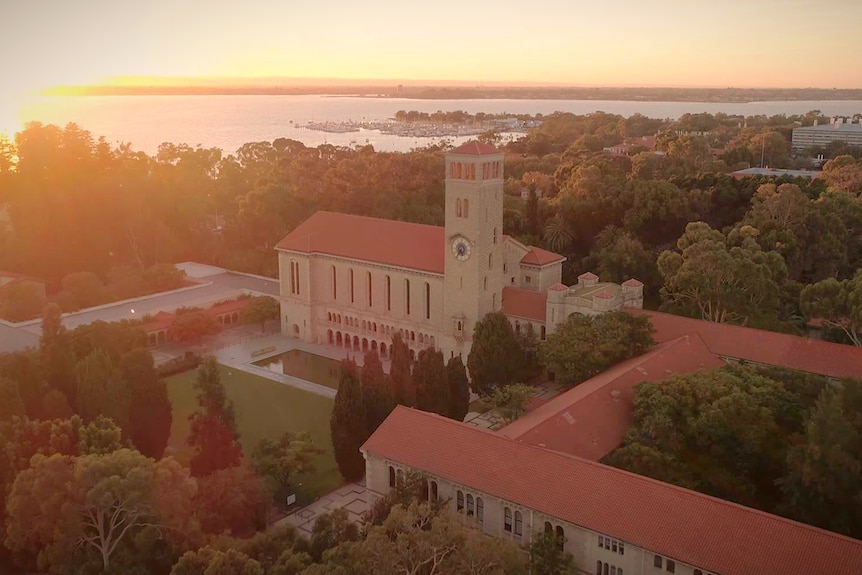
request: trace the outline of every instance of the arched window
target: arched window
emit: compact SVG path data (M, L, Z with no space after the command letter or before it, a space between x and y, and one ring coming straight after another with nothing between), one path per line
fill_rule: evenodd
M597 564L596 575L602 575L602 563L601 561L597 561Z
M423 478L422 483L423 483L422 492L422 497L423 495L425 501L429 501L430 499L430 492L429 483L427 479Z
M523 519L521 511L515 511L514 518L514 533L516 537L522 536L523 532Z
M332 291L332 296L333 300L337 300L337 277L336 266L332 264L331 269Z
M603 563L603 575L609 575L609 564L607 563Z
M295 260L290 260L290 293L295 295L299 295L300 291L299 263Z
M565 541L565 535L564 528L558 524L555 529L555 532L558 546L561 551L564 549Z
M466 499L466 505L467 515L469 516L473 516L474 514L474 499L472 495L471 494L467 494Z
M615 566L610 566L610 575L617 575L617 570Z
M553 527L550 522L546 521L544 524L544 532L547 533L553 533Z
M396 483L396 472L393 466L389 466L389 486L391 487L395 487Z
M463 510L464 506L464 493L460 490L457 491L456 502L456 506L458 511L459 511Z
M430 304L431 306L431 295L430 284L427 282L425 282L425 312L426 319L430 319L431 315Z
M462 217L462 203L460 198L456 198L456 217Z
M514 326L516 335L519 335L521 332L521 326L519 321L517 319Z
M484 516L484 503L482 497L476 497L476 515L479 522L483 524Z
M367 274L367 283L368 305L369 307L373 307L372 290L372 275L370 271Z
M388 274L386 277L386 307L387 311L391 311L391 278Z
M405 304L406 314L409 315L411 311L410 288L410 280L405 278L404 290L405 288Z
M436 482L437 481L431 481L430 484L430 499L433 503L434 502L438 500L438 486Z
M504 531L511 533L513 528L512 521L512 512L510 508L506 507L504 509Z

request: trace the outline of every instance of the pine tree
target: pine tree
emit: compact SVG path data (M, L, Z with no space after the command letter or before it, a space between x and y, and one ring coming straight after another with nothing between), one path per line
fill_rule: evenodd
M411 372L412 362L408 345L402 338L400 334L396 333L392 339L390 376L395 397L397 403L403 405L410 407L414 406L416 401L416 392Z
M446 367L443 360L442 352L429 347L420 351L414 370L413 378L415 383L417 400L416 404L419 409L436 413L446 416L450 409L450 395Z
M129 436L133 444L142 454L155 459L161 458L167 445L172 425L172 408L164 381L159 379L155 369L152 356L147 349L139 348L126 353L120 360L120 370L123 378L131 390L131 402L129 422Z
M361 382L363 394L363 399L366 411L368 433L373 433L392 411L396 405L395 399L388 376L384 373L382 363L378 354L374 349L365 354L361 374Z
M460 356L454 356L449 361L447 365L447 380L449 388L449 409L447 416L457 421L463 421L469 411L470 393L469 381L467 376L466 369Z
M342 373L330 421L334 455L342 476L349 481L355 481L361 478L365 472L365 461L359 450L368 437L367 421L361 386L357 373L357 366L353 360L347 359L342 362Z
M220 380L219 365L213 356L205 357L198 370L195 386L198 396L199 410L190 416L191 432L187 441L190 446L194 448L195 453L190 462L191 475L198 477L206 476L218 470L239 465L242 459L242 449L238 441L239 435L237 431L233 403L227 399L226 391Z

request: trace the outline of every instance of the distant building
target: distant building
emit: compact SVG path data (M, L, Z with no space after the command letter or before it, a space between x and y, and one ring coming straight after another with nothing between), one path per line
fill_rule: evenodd
M763 176L779 178L781 177L802 178L814 179L819 178L822 172L810 170L797 170L753 167L732 172L730 175L737 179L754 176Z
M603 151L613 154L620 155L631 156L643 150L653 152L656 141L656 136L643 136L639 138L627 138L624 142L612 146L604 147Z
M446 156L445 193L445 225L441 227L322 211L318 211L278 243L282 334L309 342L349 348L359 352L374 350L387 358L393 334L400 333L414 355L428 346L442 351L447 360L457 354L466 359L471 349L474 325L489 312L503 311L517 331L529 324L542 339L573 313L593 314L625 307L643 307L643 285L635 280L619 284L601 283L593 274L582 275L575 287L560 284L564 256L524 243L503 234L503 152L475 140L449 151Z
M836 117L831 119L830 124L818 125L794 128L792 134L792 149L798 151L818 147L825 147L834 141L839 141L851 146L862 147L862 118L857 123L853 123L847 118Z

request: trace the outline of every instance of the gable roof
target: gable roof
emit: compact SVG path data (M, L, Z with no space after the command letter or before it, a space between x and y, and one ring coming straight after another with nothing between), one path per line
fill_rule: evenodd
M857 575L862 572L862 542L853 539L614 468L512 440L495 433L436 415L398 406L362 447L361 451L408 466L635 545L648 550L720 575L786 575L790 573L829 573L833 575Z
M654 339L660 343L674 339L686 334L698 333L711 352L720 356L791 369L838 378L853 377L862 377L862 348L828 342L762 330L712 322L653 311L625 308L628 313L649 318L655 330Z
M621 443L632 422L634 408L635 386L644 381L660 381L676 374L684 374L725 365L723 361L710 352L697 334L681 337L657 346L645 354L622 362L554 398L500 430L500 434L519 441L596 461L608 454Z
M547 292L543 291L530 290L505 286L502 291L502 310L505 315L524 318L542 322L546 322L546 312Z
M443 227L324 211L318 211L287 235L276 245L276 249L310 254L318 253L440 274L444 273L445 243L445 231Z
M566 257L534 246L528 246L529 251L520 261L520 263L529 265L542 266L554 263L565 261Z
M481 155L500 154L503 152L491 146L477 140L470 140L451 150L447 153L453 154L466 155Z

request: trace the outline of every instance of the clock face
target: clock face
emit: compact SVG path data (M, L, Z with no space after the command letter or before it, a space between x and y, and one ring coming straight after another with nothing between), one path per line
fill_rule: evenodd
M452 246L453 255L460 261L466 261L470 257L471 247L469 241L462 237L458 237L453 241Z

